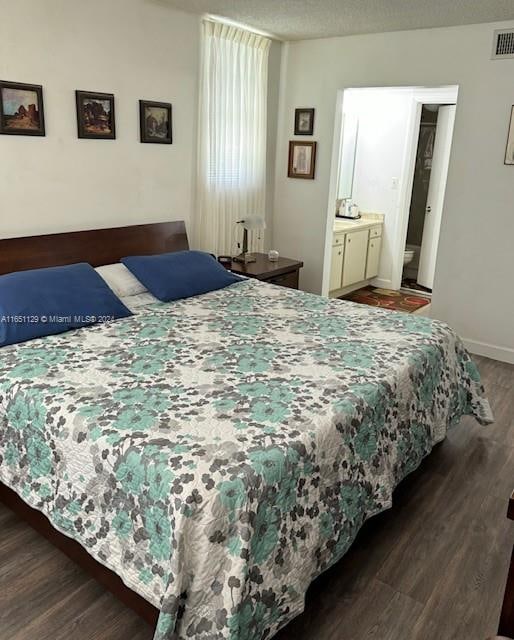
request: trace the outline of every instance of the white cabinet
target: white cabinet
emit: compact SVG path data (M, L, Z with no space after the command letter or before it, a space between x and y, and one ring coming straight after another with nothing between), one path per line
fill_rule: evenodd
M368 253L366 269L366 279L374 278L378 275L379 263L380 259L381 241L381 237L372 236L370 231L370 236L368 248Z
M364 280L366 272L366 265L369 234L369 229L357 231L346 234L343 267L342 288Z
M341 243L333 246L332 247L331 263L330 278L330 282L329 287L330 291L341 288L343 265L343 261L344 247Z
M375 224L370 227L369 222L364 229L338 230L333 234L329 290L330 294L337 297L366 284L371 279L377 276L379 268L382 237L382 224Z

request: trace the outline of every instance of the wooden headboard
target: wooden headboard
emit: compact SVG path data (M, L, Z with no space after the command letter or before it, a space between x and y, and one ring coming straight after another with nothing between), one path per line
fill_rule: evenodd
M85 231L5 239L0 239L0 275L21 270L65 265L80 262L88 262L94 267L118 262L122 257L130 255L146 255L185 250L189 248L184 221L175 222L158 223Z

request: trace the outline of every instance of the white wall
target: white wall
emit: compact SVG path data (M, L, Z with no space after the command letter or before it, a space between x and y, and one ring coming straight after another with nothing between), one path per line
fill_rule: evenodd
M512 248L514 233L514 169L503 164L509 116L513 100L514 59L495 61L490 59L494 29L514 27L514 21L443 29L421 30L295 42L284 46L274 211L274 243L283 255L304 259L305 265L301 278L302 289L321 291L322 271L337 90L350 87L459 85L459 101L440 240L432 309L433 315L452 324L473 349L514 361L514 297L507 292L514 273L514 252ZM313 181L286 178L288 140L292 138L294 107L316 107L314 140L318 141L317 178Z
M399 183L393 188L393 178L400 180L404 171L405 151L409 129L409 120L414 91L350 89L344 92L343 112L355 116L358 120L358 131L352 199L363 212L380 213L384 214L384 232L382 238L382 250L377 284L383 287L392 287L392 266L393 251L396 247L397 220L400 201L400 192Z
M44 85L46 137L0 136L0 236L6 237L179 219L190 220L193 204L196 143L199 18L170 8L157 0L26 0L6 3L0 23L0 79ZM75 89L115 93L117 140L77 140ZM138 99L165 101L173 104L173 145L140 144Z
M46 127L46 137L0 136L0 237L7 237L182 219L188 223L194 213L195 193L200 35L200 17L173 9L163 0L28 0L10 3L3 11L0 23L0 79L43 85ZM115 93L117 140L78 140L74 89ZM267 228L265 238L266 248L271 244L281 53L281 42L273 41L270 50L268 74ZM139 99L173 102L173 145L143 144L139 142Z

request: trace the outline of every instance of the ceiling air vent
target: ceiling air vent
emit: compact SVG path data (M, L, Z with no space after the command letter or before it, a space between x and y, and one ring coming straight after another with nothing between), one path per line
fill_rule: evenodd
M509 29L505 30L498 30L494 32L493 54L491 58L496 59L514 58L514 29Z

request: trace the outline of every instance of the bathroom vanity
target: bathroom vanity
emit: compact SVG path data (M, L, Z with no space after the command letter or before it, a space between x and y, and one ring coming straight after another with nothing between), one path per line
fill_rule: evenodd
M378 275L382 240L384 215L380 214L363 213L360 219L356 220L335 219L333 229L329 293L329 297L338 297L369 284L369 281Z

